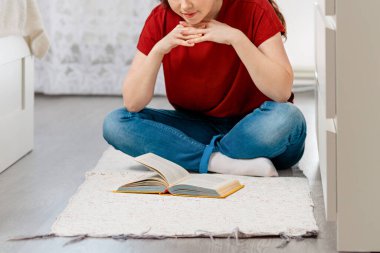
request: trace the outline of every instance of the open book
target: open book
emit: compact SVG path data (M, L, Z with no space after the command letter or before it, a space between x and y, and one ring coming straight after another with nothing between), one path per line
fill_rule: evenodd
M154 172L121 186L113 192L124 193L150 193L169 194L182 196L201 197L224 198L244 187L238 180L207 174L191 174L182 167L175 163L152 153L147 153L135 158L136 161L142 164Z

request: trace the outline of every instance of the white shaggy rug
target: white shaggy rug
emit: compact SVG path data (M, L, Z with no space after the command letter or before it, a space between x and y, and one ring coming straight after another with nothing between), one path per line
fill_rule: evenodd
M227 237L234 236L242 238L261 236L283 236L288 237L315 236L319 233L313 213L314 206L311 197L307 178L285 177L276 177L268 178L219 175L236 178L246 186L237 192L224 199L200 198L190 198L174 196L162 196L151 194L123 194L111 192L131 179L150 172L127 155L110 147L103 155L95 168L87 173L85 182L80 186L77 192L70 200L66 208L57 219L52 227L52 233L59 236L114 237L121 236L135 238L195 237Z

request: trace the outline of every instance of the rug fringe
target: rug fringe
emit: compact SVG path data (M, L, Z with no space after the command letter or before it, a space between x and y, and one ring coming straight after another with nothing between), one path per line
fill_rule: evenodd
M288 245L289 242L293 239L295 239L297 241L301 241L308 237L316 237L318 235L318 231L309 231L304 234L304 235L295 236L291 236L284 234L286 233L281 233L279 234L280 238L284 240L281 244L280 244L275 248L283 248Z
M239 232L242 233L240 232L238 227L235 227L231 233L227 238L228 239L229 239L231 235L235 237L236 246L237 245L239 245L239 240L238 242L239 236Z
M235 227L232 231L228 236L227 238L228 240L232 237L234 237L237 245L239 245L239 240L238 242L239 237L239 233L241 233L238 227ZM211 232L204 230L196 230L195 233L196 235L199 232L203 234L209 236L210 240L214 242L214 236L218 236L219 235L215 235Z
M285 233L280 233L281 240L282 239L284 240L275 248L283 248L287 246L291 239L290 236L283 234Z
M66 242L63 246L65 246L79 242L84 240L90 237L86 234L84 235L82 235L70 240L71 241Z
M172 236L174 237L164 236L144 235L151 230L151 226L147 230L138 235L134 234L124 234L109 236L91 236L87 234L75 236L76 237L70 240L63 245L64 246L70 245L84 240L90 238L110 238L116 240L141 239L153 239L182 238L184 237ZM295 236L290 236L280 232L279 236L284 241L275 248L283 248L287 246L292 239L299 241L303 240L307 237L315 237L318 235L318 231L308 231L305 235ZM73 237L73 236L60 236L54 233L49 233L51 234L46 234L30 236L24 236L16 237L8 239L8 241L20 241L29 240L44 239L48 239L56 237ZM239 245L239 235L245 238L249 238L236 227L227 237L228 241L231 237L235 238L236 245ZM220 237L216 235L209 231L203 230L196 230L194 234L200 233L209 237L213 243L215 242L214 237Z
M210 236L208 237L212 240L210 241L214 241L214 238L212 233L208 231L204 230L197 230L193 233L198 233L199 232L205 235Z
M39 235L29 236L21 236L8 239L8 241L19 241L28 240L43 239L47 239L55 237L59 237L56 234L52 233L48 234Z

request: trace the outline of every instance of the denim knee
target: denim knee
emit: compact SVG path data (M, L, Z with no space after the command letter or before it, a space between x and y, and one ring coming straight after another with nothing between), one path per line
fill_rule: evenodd
M269 144L275 142L279 136L289 136L289 144L293 144L299 142L300 138L304 140L306 133L306 121L303 114L298 107L293 104L289 102L283 103L272 101L265 101L260 108L263 110L271 110L272 119L267 129L268 133L265 139Z
M126 108L119 108L107 114L103 122L103 137L109 144L113 145L114 142L116 137L115 134L116 134L120 124L123 120L127 119L133 116L133 113L129 112Z
M217 145L218 151L232 158L239 159L249 159L259 157L267 157L272 158L277 156L286 151L291 144L303 142L306 131L306 123L301 111L297 107L290 103L282 103L271 101L266 101L258 108L251 113L247 115L233 127L231 131L226 134Z
M260 147L261 151L266 154L271 154L276 147L293 144L298 142L306 132L306 123L303 114L296 106L291 103L283 103L272 101L266 101L259 108L254 111L242 127L242 136L249 142L254 142L256 147Z

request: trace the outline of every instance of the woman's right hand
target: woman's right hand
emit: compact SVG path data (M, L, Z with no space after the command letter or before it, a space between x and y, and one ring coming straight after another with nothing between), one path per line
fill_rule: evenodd
M202 36L202 34L190 35L183 35L182 33L188 31L186 30L191 29L191 28L183 26L184 25L178 24L174 29L158 42L156 44L153 49L160 53L164 55L168 53L174 48L178 46L192 47L196 44L192 43L186 42L189 40L194 38L198 38Z

